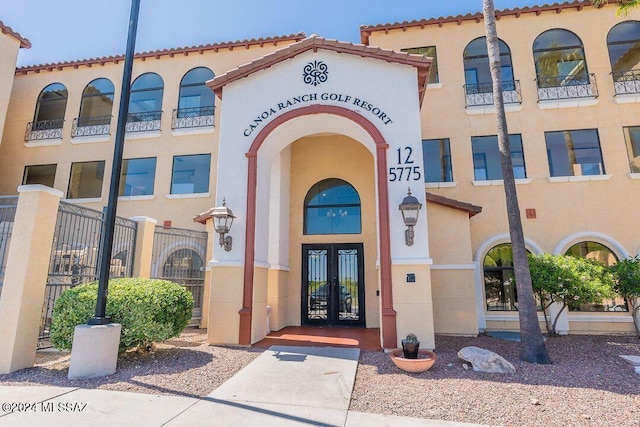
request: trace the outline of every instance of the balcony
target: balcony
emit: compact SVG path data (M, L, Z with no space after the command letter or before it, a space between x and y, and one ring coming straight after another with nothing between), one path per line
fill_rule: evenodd
M64 119L57 119L53 120L47 120L34 122L30 122L27 124L25 136L25 141L43 140L50 139L58 139L62 137L62 131L64 123Z
M536 78L539 101L547 101L570 100L584 98L596 98L598 95L598 91L595 76L594 74L580 74L580 75L545 77Z
M615 95L619 95L640 94L640 70L627 70L625 71L619 71L611 73L613 79L615 91Z
M151 112L130 113L127 115L126 132L129 133L142 132L159 131L162 113L162 111L153 111Z
M110 134L110 127L112 116L98 116L96 117L80 117L74 119L72 127L72 137L78 137L93 136L106 135Z
M172 129L198 128L201 127L213 127L214 123L214 106L205 106L203 107L199 107L176 109L173 111L172 122Z
M466 108L472 107L489 106L494 105L493 94L493 87L492 83L482 83L478 84L468 84L464 85ZM504 101L505 104L520 104L522 100L519 80L513 81L504 81L501 83Z

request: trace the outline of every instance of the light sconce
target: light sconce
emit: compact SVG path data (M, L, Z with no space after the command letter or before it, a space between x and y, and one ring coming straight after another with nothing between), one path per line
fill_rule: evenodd
M418 214L422 206L422 205L411 193L410 187L407 195L399 206L399 208L402 213L404 224L408 227L405 231L405 244L408 246L412 246L414 242L414 232L413 228L416 224L418 219Z
M230 230L235 217L230 209L226 205L225 199L223 198L222 206L215 207L212 212L212 216L214 219L214 227L216 232L220 234L219 244L228 252L232 250L232 237L227 235L226 235Z

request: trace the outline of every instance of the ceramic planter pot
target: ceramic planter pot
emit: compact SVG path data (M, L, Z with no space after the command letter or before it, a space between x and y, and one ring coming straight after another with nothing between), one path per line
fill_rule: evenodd
M424 372L430 369L437 359L437 355L432 351L424 349L419 351L419 357L416 359L408 359L403 356L403 350L399 349L391 351L390 356L395 365L401 370L412 373L417 373Z
M405 359L417 359L418 355L420 342L418 340L417 342L402 340L403 354Z

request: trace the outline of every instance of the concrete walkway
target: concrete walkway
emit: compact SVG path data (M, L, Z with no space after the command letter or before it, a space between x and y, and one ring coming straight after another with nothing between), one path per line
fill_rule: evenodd
M143 426L198 426L202 425L233 426L342 426L354 427L385 426L431 426L452 427L473 426L469 424L362 413L348 410L358 364L359 350L327 347L295 347L273 346L205 398L148 395L136 393L57 387L0 387L0 426L63 425L71 427L91 425L93 427L135 424Z

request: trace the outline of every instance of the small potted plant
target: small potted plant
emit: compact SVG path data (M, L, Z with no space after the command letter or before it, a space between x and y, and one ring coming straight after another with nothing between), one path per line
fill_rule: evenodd
M409 359L418 359L419 347L420 343L418 339L415 334L409 333L406 338L402 340L403 354L404 358Z

